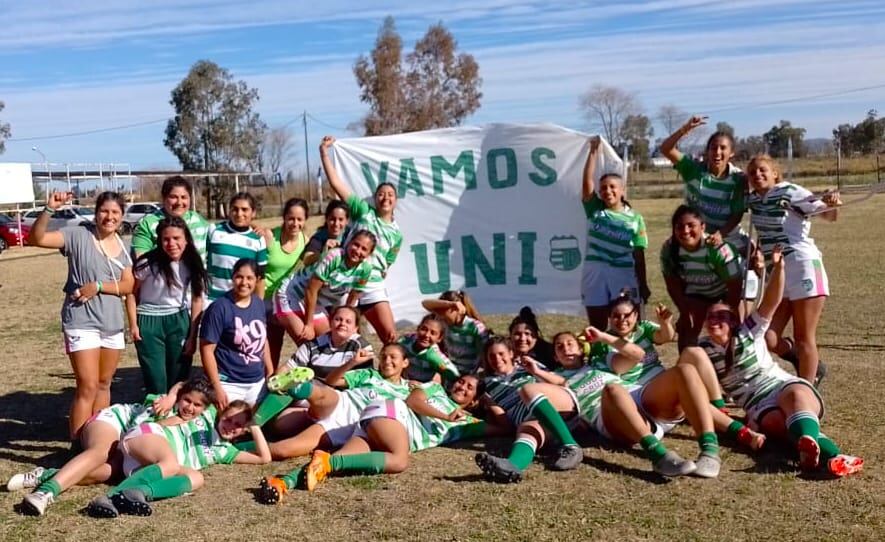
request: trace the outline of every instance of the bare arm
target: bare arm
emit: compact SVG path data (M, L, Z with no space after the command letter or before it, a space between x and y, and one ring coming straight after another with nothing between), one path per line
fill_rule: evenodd
M51 212L61 207L65 202L70 200L72 194L56 192L50 195L47 202L45 211L40 213L31 227L28 239L29 245L45 248L50 248L59 249L64 248L64 237L62 233L58 231L54 232L46 232Z
M215 390L217 399L217 406L219 410L223 410L227 406L228 402L226 393L223 388L218 370L217 361L215 355L216 344L201 340L200 345L200 355L203 368L206 375Z
M309 340L313 338L313 316L316 309L319 291L323 287L324 282L315 276L312 276L305 291L304 302L304 313L303 317L304 325L301 335L302 340Z
M422 301L422 307L428 311L433 312L444 312L449 309L457 306L457 303L453 301L448 301L440 299L427 299Z
M655 331L653 339L655 344L665 344L676 340L676 331L673 322L673 313L664 305L659 303L656 308L656 315L660 328Z
M365 361L363 357L356 355L351 358L347 363L332 370L326 377L324 381L327 385L338 388L347 388L347 384L344 376L346 372L353 369Z
M705 124L708 117L692 116L686 123L674 132L660 144L660 148L663 155L674 164L682 160L683 154L678 150L677 145L680 139L694 129Z
M414 388L406 399L406 403L409 408L418 415L446 420L451 420L450 416L430 405L427 401L427 396L423 389L419 388Z
M607 345L613 348L626 358L635 364L641 361L645 355L643 348L621 337L618 337L601 331L591 326L585 329L584 335L593 343L599 342Z
M325 136L322 141L319 150L324 172L328 180L330 185L342 200L347 200L351 194L350 190L344 182L340 178L328 154L328 149L334 144L335 140L332 136Z
M126 313L131 335L134 342L141 341L140 331L137 322L137 298L140 285L140 281L135 280L133 287L132 295L127 296L125 301L126 309Z
M264 435L259 425L252 425L250 428L252 438L255 443L255 452L240 451L234 459L234 463L239 464L266 464L271 462L272 458L271 451Z
M566 383L566 378L550 371L541 368L539 363L535 359L528 356L522 356L521 363L528 373L545 382L552 384L561 386Z
M594 180L595 170L595 164L598 156L598 152L600 141L600 137L594 137L589 140L590 149L585 164L583 173L582 194L582 201L587 202L595 197L595 184Z
M769 282L765 289L761 302L757 311L763 318L770 320L773 316L783 297L785 277L782 249L779 245L774 247L772 254L772 268L770 274Z

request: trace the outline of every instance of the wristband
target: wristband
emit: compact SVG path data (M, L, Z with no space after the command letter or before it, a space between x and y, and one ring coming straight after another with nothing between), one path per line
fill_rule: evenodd
M96 281L97 289L97 293L101 293L102 291L102 284L100 281Z

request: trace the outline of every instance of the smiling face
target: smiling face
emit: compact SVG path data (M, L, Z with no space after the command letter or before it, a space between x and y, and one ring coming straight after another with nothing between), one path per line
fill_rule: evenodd
M160 237L159 243L163 250L169 257L173 261L180 261L186 246L186 237L183 229L173 226L169 226L164 228Z
M393 187L388 185L382 185L376 191L374 197L376 210L382 214L387 214L392 213L396 205L397 199L397 195Z
M296 235L302 231L307 218L305 210L299 205L292 205L283 217L283 229L290 235Z
M335 208L325 217L325 225L329 238L334 239L339 237L343 232L347 225L348 221L347 215L344 209L340 208Z
M400 378L407 367L409 363L404 354L402 347L395 345L387 345L382 349L379 362L378 369L383 378L387 379Z
M206 397L199 391L194 390L180 395L176 403L176 408L179 416L184 420L190 420L200 415L208 405L206 403Z
M730 335L731 329L738 324L738 318L728 305L721 303L716 303L709 308L705 319L704 326L711 339L717 344L721 346L727 345Z
M238 228L245 228L250 226L255 215L255 211L248 200L244 199L238 199L231 202L229 213L229 217L232 224Z
M222 439L229 441L236 439L246 433L249 424L252 420L252 414L247 407L238 409L232 408L224 411L217 424L217 430Z
M349 339L357 331L356 318L353 310L346 308L335 310L331 320L330 331L333 343L337 344L341 344Z
M523 323L518 323L511 332L510 338L514 351L518 355L528 354L534 347L537 343L537 336L533 330L528 325Z
M734 151L731 140L725 136L719 136L711 140L708 145L705 154L705 159L708 171L717 176L721 176L727 170L728 164L734 156Z
M606 208L615 208L622 205L623 189L623 183L619 176L612 175L606 175L600 183L598 192L601 200Z
M374 244L368 235L358 234L347 244L345 251L346 263L349 267L353 267L366 260L374 249Z
M636 307L630 303L626 302L622 302L617 304L611 311L609 317L609 327L618 337L626 337L634 330L638 321L638 311Z
M464 375L453 383L449 394L451 399L461 407L469 407L476 399L479 382L478 377L471 375Z
M780 175L773 161L765 158L754 158L747 167L747 174L749 182L754 191L761 194L765 193L777 184L780 179Z
M416 331L416 335L415 346L422 350L430 347L440 342L444 333L443 328L438 321L431 320L427 320L420 323Z
M163 198L163 207L166 214L177 217L181 217L189 210L190 204L190 196L187 189L183 186L176 186L171 189L168 195Z
M680 246L687 250L692 251L697 250L702 243L705 230L705 225L700 218L690 213L686 213L679 217L674 227L673 235Z
M497 375L506 375L512 373L515 367L514 362L514 351L504 343L497 343L490 346L486 352L486 366L490 373Z
M116 232L122 223L123 210L117 201L109 200L103 203L96 211L95 221L100 232L104 234L112 234Z
M580 345L575 336L570 333L560 333L554 340L554 353L556 361L566 369L572 369L579 368L583 363L583 353Z
M232 278L233 284L234 298L240 300L250 298L255 289L257 281L257 276L249 265L243 265L235 272Z

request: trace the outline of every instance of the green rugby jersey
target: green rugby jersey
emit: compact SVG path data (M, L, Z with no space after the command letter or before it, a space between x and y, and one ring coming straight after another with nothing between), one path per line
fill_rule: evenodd
M742 278L742 268L738 252L731 243L725 242L718 247L707 246L705 237L695 251L689 251L678 245L678 255L674 254L673 239L668 239L663 245L660 256L661 267L664 277L676 276L682 279L685 285L685 294L692 295L714 300L723 298L727 291L727 281Z
M369 290L382 283L389 267L395 262L404 239L396 221L386 222L379 217L376 210L365 201L351 193L346 202L349 208L351 223L350 233L346 242L353 238L359 231L366 230L374 234L377 239L377 244L369 260L373 268L373 272L369 282Z
M160 220L166 216L165 211L161 210L154 213L144 216L137 224L133 231L131 242L131 248L135 255L139 256L157 247L157 236L156 229ZM210 228L210 223L196 211L188 210L182 217L185 222L192 237L195 245L205 264L207 255L207 239Z
M625 339L643 348L645 354L642 360L627 371L619 375L625 383L643 385L665 370L664 369L654 343L654 333L661 328L657 323L641 319L637 324L635 330ZM618 352L611 346L600 342L592 344L590 355L590 364L596 368L605 371L612 372L612 359Z
M585 261L601 262L613 267L626 268L634 268L633 250L647 248L648 242L643 216L627 206L621 211L609 210L600 199L595 197L583 203L585 214L588 220Z

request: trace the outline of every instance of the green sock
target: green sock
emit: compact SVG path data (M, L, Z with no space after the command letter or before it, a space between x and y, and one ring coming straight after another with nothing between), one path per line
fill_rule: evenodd
M719 454L719 448L718 439L715 432L705 432L698 438L698 442L701 452L709 455L718 456Z
M37 480L37 484L39 485L49 480L55 476L59 469L55 468L45 468L42 473Z
M650 434L640 439L640 445L647 454L650 460L655 463L663 457L667 453L667 449L659 439L652 434Z
M520 471L525 470L532 461L536 452L536 444L533 439L525 438L520 438L515 441L508 458L514 466L516 466Z
M125 490L140 485L162 479L163 475L160 466L156 464L151 464L140 469L132 473L131 475L116 486L111 488L107 493L108 497Z
M349 455L331 455L330 462L333 472L346 472L369 475L380 474L384 472L385 462L385 453L381 452L370 452L366 453Z
M529 405L529 412L534 415L546 430L554 434L560 441L565 446L571 445L576 447L577 444L567 425L557 410L550 402L545 395L541 394L533 399Z
M251 452L255 452L257 448L256 444L254 440L249 440L245 441L241 441L232 444L236 449L240 451Z
M714 399L709 402L716 408L719 409L724 408L726 404L723 398L718 398L720 399Z
M727 435L733 438L737 438L738 433L746 426L741 422L736 420L732 420L732 421L727 428L725 432Z
M49 493L54 497L58 497L62 490L59 483L53 479L50 479L43 482L37 487L37 491Z
M303 485L304 465L293 470L284 476L280 477L285 483L288 490L290 490Z
M820 457L823 462L842 453L838 445L828 437L823 434L819 434L818 443L820 450Z
M305 400L309 398L312 392L313 386L313 381L307 381L295 386L287 391L288 395L293 398L297 400Z
M260 426L262 426L273 418L291 404L294 399L288 395L282 395L274 393L269 393L258 407L254 415L254 421Z
M810 411L797 411L787 418L786 423L789 433L797 440L803 436L808 436L817 441L819 440L820 430L819 420L817 415Z
M192 487L190 479L184 475L177 475L139 485L134 488L142 490L149 501L154 501L164 499L177 497L191 491Z

